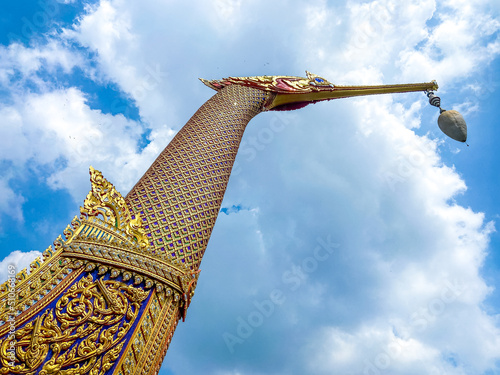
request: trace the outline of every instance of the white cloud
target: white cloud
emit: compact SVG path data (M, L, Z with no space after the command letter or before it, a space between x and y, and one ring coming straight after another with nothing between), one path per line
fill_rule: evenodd
M460 374L452 370L452 366L446 365L437 365L440 361L440 352L414 339L405 340L394 335L390 328L380 331L378 327L363 326L353 334L345 332L332 328L325 329L320 332L322 349L311 353L310 371L317 374L329 374L333 371L348 374L397 374L401 373L410 374L433 373L440 368L446 368L448 374ZM360 353L359 347L364 347L364 351Z
M0 207L0 211L9 214L14 220L22 220L22 205L24 198L9 188L9 181L29 170L35 173L53 189L66 189L78 203L82 202L90 187L88 173L89 166L102 170L106 178L116 185L119 190L124 196L167 142L172 138L173 132L167 128L159 128L150 135L156 139L142 150L138 150L138 142L144 129L140 123L126 119L121 115L105 114L98 110L90 109L84 93L75 88L50 91L42 94L26 94L15 97L12 105L0 107L1 126L0 131L0 157L6 164L1 186L4 198ZM125 167L128 173L122 173Z
M23 197L15 193L8 185L9 177L4 175L0 181L0 195L2 198L0 201L0 212L4 213L13 219L20 222L24 221L22 206L24 199ZM0 234L1 232L1 219L0 221Z
M411 129L421 128L421 102L395 103L395 98L408 99L404 97L379 97L319 105L302 110L287 128L261 150L253 148L257 156L248 161L240 154L239 174L233 177L225 199L226 206L258 207L259 236L251 237L268 244L265 258L257 261L272 268L272 273L261 271L256 281L254 268L233 270L222 266L212 272L215 261L202 262L203 273L217 281L199 292L211 296L221 295L221 282L216 274L224 273L224 280L245 279L238 289L244 297L212 300L225 305L214 314L200 307L192 318L221 323L218 332L212 329L205 335L197 324L179 329L188 331L176 343L186 350L194 342L188 338L197 333L202 342L219 338L211 358L223 355L224 342L220 336L224 332L236 332L238 317L246 318L252 311L252 300L263 300L273 288L287 289L280 278L293 263L300 264L316 242L316 237L330 235L341 244L338 252L309 276L296 293L287 294L287 303L270 317L247 339L224 358L227 368L250 369L247 373L362 373L370 364L381 373L468 373L472 367L479 373L495 368L500 343L496 318L481 311L481 304L492 290L479 275L494 224L485 222L484 215L454 203L455 199L466 192L466 185L454 168L443 165L440 155L441 141L417 136ZM414 2L398 6L393 2L352 3L350 19L324 5L306 7L309 23L303 23L300 58L335 83L377 83L400 80L402 75L415 81L460 79L464 72L474 72L478 64L449 66L440 71L416 67L411 77L394 69L394 63L403 52L433 38L438 29L426 25L437 14L434 1ZM229 245L221 245L222 237L243 223L228 223L222 215L206 256L226 257L218 248L236 248L246 258L253 247L244 245L250 240L238 233L228 239ZM334 26L339 25L359 33L359 16L364 8L370 28L369 41L361 49L355 42L356 34L351 34L343 50L336 49L337 35L327 32L321 36L325 16ZM173 353L164 366L193 373L196 365L189 365L181 350L172 348ZM258 138L258 131L270 123L273 113L262 115L251 124L244 139ZM378 29L372 25L374 9L388 9L388 15ZM270 352L279 371L263 356ZM256 287L254 294L246 295L247 284ZM473 31L474 41L482 37ZM445 51L442 60L454 51ZM485 342L484 349L478 343L482 338ZM334 75L342 70L341 80ZM462 17L454 12L449 17Z
M16 87L22 91L22 85L29 83L35 83L41 91L48 88L55 82L47 82L47 79L41 77L37 74L43 69L48 73L54 75L59 69L68 75L76 66L82 67L86 63L80 54L69 50L67 45L63 41L49 37L46 44L29 47L15 43L9 45L8 47L0 46L0 84L13 90Z
M198 334L197 343L216 339L210 352L213 359L226 353L226 366L266 373L271 361L264 359L264 353L273 353L273 363L280 363L278 373L343 373L361 374L368 368L388 374L450 373L462 374L471 366L481 372L494 367L499 347L499 332L494 318L483 313L479 307L491 290L478 273L484 258L492 225L484 223L484 216L449 202L455 195L463 192L466 186L453 169L442 165L435 142L417 136L400 122L399 114L384 98L360 100L342 109L334 104L318 106L301 115L253 160L239 164L243 171L233 179L225 203L259 208L252 220L258 228L259 234L247 227L242 211L234 213L231 221L222 215L202 266L203 284L196 297L201 305L189 317L189 326L178 328L185 333L177 345L192 348L194 331ZM283 291L287 300L246 339L234 345L232 355L221 337L225 331L236 335L239 318L248 319L256 309L252 303L266 299L274 288ZM281 278L295 265L300 267L312 254L318 238L328 236L340 244L338 250L306 277L296 291ZM174 352L165 365L180 371L195 372L196 364L188 365L180 349L170 349ZM361 112L358 121L347 123L341 120L346 111ZM248 136L254 136L267 120L263 117L252 124ZM391 186L384 177L390 171L401 179ZM266 253L257 255L259 240L267 244ZM218 328L203 331L200 326L209 321ZM221 304L220 309L207 310L208 303ZM328 120L330 111L336 111L336 121ZM299 151L287 150L294 145L300 145ZM234 281L229 288L221 279ZM222 253L225 248L240 255ZM459 365L453 366L448 358L453 358ZM484 339L484 351L478 341ZM267 265L255 271L256 265ZM366 132L375 126L378 131Z
M29 273L31 262L37 257L41 257L42 253L38 251L34 251L24 252L17 250L12 252L0 262L0 283L5 282L12 274L12 270L16 273L21 272L25 267ZM13 266L13 269L8 266Z
M108 1L99 2L101 3L86 6L87 13L80 21L76 28L76 31L68 30L64 31L67 37L76 37L82 45L98 52L103 68L102 72L109 74L111 78L118 81L123 85L125 89L131 89L125 85L132 79L134 79L134 67L130 65L124 57L121 51L128 53L131 50L137 51L139 47L137 37L131 32L130 15L127 11L120 12ZM133 81L130 86L136 86ZM118 6L121 2L117 1Z

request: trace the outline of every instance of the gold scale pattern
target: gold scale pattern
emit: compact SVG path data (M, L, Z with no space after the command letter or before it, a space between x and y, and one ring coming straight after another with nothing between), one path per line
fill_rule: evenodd
M138 214L142 217L143 225L151 248L155 254L168 254L173 259L177 259L194 270L198 269L218 214L241 139L246 126L253 117L262 111L264 104L272 93L238 85L229 85L221 90L204 104L178 133L125 198L133 217Z

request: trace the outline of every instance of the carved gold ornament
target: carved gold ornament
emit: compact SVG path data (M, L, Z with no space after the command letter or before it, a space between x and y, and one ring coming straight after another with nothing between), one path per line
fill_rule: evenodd
M103 274L111 269L113 278L122 273L124 281L132 279L136 285L143 283L147 289L155 285L158 291L167 290L167 294L173 293L174 300L184 300L183 305L187 308L192 297L198 276L198 272L193 271L179 261L170 257L164 253L153 253L148 244L139 214L132 217L122 195L103 176L101 172L90 167L90 172L92 187L84 202L80 218L75 218L64 232L65 240L58 238L55 243L56 249L63 249L62 256L75 259L73 263L78 267L85 265L87 272L99 267L99 274Z
M105 179L100 171L96 170L90 166L90 178L92 187L85 200L81 212L82 216L86 218L101 216L103 221L108 224L123 231L129 236L134 239L141 248L148 247L147 238L142 227L139 214L133 219L130 214L125 200L112 184Z
M53 374L76 375L88 373L94 375L102 374L116 365L128 373L135 368L141 368L141 346L149 364L162 359L170 339L163 343L155 336L148 336L148 327L154 327L162 338L165 330L173 330L179 318L184 318L196 285L199 270L193 271L187 266L163 253L154 253L149 246L139 215L131 215L123 197L97 170L90 168L92 187L84 202L81 212L54 242L43 254L43 261L38 258L30 265L30 272L23 270L10 281L0 286L0 325L0 350L0 374L43 375ZM150 293L154 296L153 310L168 303L159 315L149 313L143 322L138 316L142 303ZM137 362L119 361L120 356L132 351L136 354ZM137 328L131 329L137 319ZM150 352L149 347L158 349Z
M29 375L37 373L41 375L56 374L80 375L89 373L95 375L104 373L111 368L122 350L127 335L138 315L141 304L148 296L149 292L118 281L100 279L96 280L89 274L70 287L57 302L55 307L47 310L42 314L16 330L14 334L8 336L0 341L1 375L6 373ZM15 349L14 362L11 348L13 340Z

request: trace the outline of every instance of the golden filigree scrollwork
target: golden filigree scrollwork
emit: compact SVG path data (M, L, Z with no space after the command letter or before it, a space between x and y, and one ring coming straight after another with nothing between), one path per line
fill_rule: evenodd
M88 194L81 209L81 215L85 218L101 216L104 222L127 233L130 237L135 238L138 244L142 247L147 247L148 242L138 214L133 219L130 213L124 198L109 181L104 178L101 172L90 167L91 190Z
M96 375L103 374L113 366L126 342L126 336L131 329L138 315L141 304L148 296L149 292L118 281L100 279L96 280L89 274L70 287L61 297L54 308L48 309L43 313L0 341L0 374L42 375L57 374L79 375L88 374Z
M139 216L132 217L123 198L109 182L103 177L102 173L90 167L92 188L84 202L80 218L75 217L70 225L63 231L64 237L59 236L54 243L55 250L60 252L62 258L71 259L73 269L84 269L89 272L97 268L98 275L102 275L111 270L111 279L121 274L124 281L133 278L133 284L148 289L154 286L158 293L166 289L167 294L172 293L175 301L182 300L182 308L187 308L192 297L198 276L198 272L193 272L187 265L163 252L153 252L147 244L147 239Z
M35 304L45 296L58 285L67 276L74 270L70 266L70 261L67 259L61 259L60 255L61 251L55 253L50 246L43 254L43 261L39 258L35 259L30 266L30 273L25 268L15 276L15 281L11 279L0 286L0 330L3 322L7 321L11 315L17 316ZM9 299L9 294L15 290L16 300Z

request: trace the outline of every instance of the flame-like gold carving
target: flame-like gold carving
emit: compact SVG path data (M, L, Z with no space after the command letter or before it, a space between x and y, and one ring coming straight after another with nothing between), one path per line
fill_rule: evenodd
M124 231L131 237L136 239L137 243L144 248L148 246L147 238L141 224L140 218L138 213L134 219L131 216L124 198L116 189L113 185L104 178L101 172L90 166L90 178L92 186L91 190L88 194L81 209L81 213L85 218L101 216L104 222Z
M77 375L90 374L94 375L103 374L113 366L126 341L125 337L133 325L138 315L141 304L148 296L149 292L118 281L99 279L95 282L90 274L73 285L61 296L56 305L0 341L0 359L1 363L0 374L14 374L31 375L36 373L40 375L59 374Z
M153 253L148 245L140 217L138 213L133 219L124 199L111 183L104 178L101 172L90 167L90 171L92 187L84 202L80 218L75 217L72 222L64 231L65 240L60 236L54 243L55 248L62 251L62 257L78 258L73 264L77 269L85 264L86 270L91 271L97 266L101 275L107 272L110 267L114 270L114 274L122 273L124 280L134 278L134 284L139 284L143 282L147 290L155 284L158 292L165 288L174 292L174 297L183 299L186 309L192 297L198 276L198 272L194 272L181 262L163 253Z
M74 259L72 264L75 269L84 266L86 271L91 271L98 267L98 276L112 270L111 277L116 277L121 273L124 281L132 279L135 286L143 283L145 290L155 285L158 292L166 290L167 295L172 294L175 301L181 300L183 318L193 295L199 273L191 269L177 259L173 259L164 253L153 253L147 242L141 220L138 214L133 219L129 212L127 204L119 192L103 176L101 172L90 167L90 171L92 187L84 202L80 218L75 217L71 224L64 231L65 240L60 236L54 243L55 248L62 251L60 256Z

